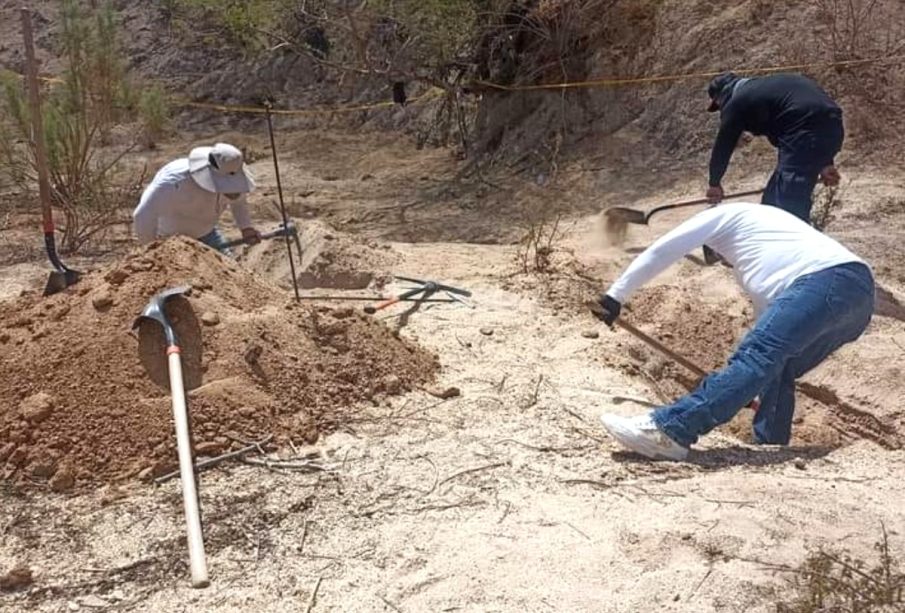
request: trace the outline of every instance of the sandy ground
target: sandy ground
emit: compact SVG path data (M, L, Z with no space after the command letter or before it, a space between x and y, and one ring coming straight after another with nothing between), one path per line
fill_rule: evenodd
M339 430L316 445L333 471L311 474L283 473L233 464L201 474L201 496L213 586L199 592L188 587L180 491L177 481L157 487L137 484L69 497L0 486L0 570L20 563L34 569L35 585L27 591L0 595L0 609L36 611L99 610L164 611L773 611L789 588L765 563L798 564L812 548L829 544L868 558L884 524L890 531L894 551L904 551L903 417L899 406L905 335L898 320L878 317L867 336L811 375L812 383L839 395L822 406L803 405L803 431L827 434L801 437L789 448L750 448L730 429L710 435L685 464L647 462L618 451L597 424L601 409L636 415L656 399L651 360L625 332L610 332L567 303L575 288L552 277L516 275L515 246L437 242L438 229L455 217L477 237L487 219L464 208L434 207L417 181L435 182L450 172L451 162L436 152L404 152L404 144L343 137L343 142L292 148L288 189L312 203L296 215L321 216L373 236L392 235L404 227L421 232L419 243L394 242L398 274L442 280L474 291L474 310L459 304L429 306L400 317L400 307L381 317L441 356L440 387L457 386L462 395L444 401L419 391L383 406L362 408ZM746 308L726 271L685 262L657 282L662 288L686 288L700 303L745 318ZM600 289L632 254L598 245L591 218L577 218L563 246L579 265L600 275ZM878 182L863 180L875 190L850 203L850 220L871 210L876 200L896 195L895 181ZM2 271L5 296L39 278L40 263ZM867 247L877 223L902 224L900 212L882 222L846 225L848 242ZM643 246L679 218L666 215L649 229L633 231L626 250ZM637 321L650 332L669 332L670 312L658 319ZM902 279L883 273L880 280L901 296ZM687 194L690 184L659 196L663 202ZM638 363L647 377L613 365L622 361ZM263 185L270 184L264 161L255 166ZM344 169L339 180L323 176L331 165ZM418 222L400 220L410 202ZM694 353L697 349L674 337L675 347ZM363 162L339 164L352 150Z

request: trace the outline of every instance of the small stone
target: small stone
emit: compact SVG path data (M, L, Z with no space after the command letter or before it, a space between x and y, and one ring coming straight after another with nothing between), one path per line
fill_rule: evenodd
M796 469L801 470L805 470L806 468L806 464L805 460L799 458L795 460L793 464Z
M382 389L385 393L393 395L398 394L402 391L402 381L398 376L390 374L384 377L381 381L381 385Z
M81 598L81 605L90 608L105 608L110 606L110 603L103 599L95 595L89 595Z
M426 391L433 396L442 399L449 399L460 396L461 392L459 388L452 386L453 387L442 388L438 387L430 388Z
M113 285L121 285L130 275L129 271L122 269L115 269L105 274L105 280Z
M34 581L32 571L27 567L19 565L0 577L0 591L15 591L31 585Z
M4 462L11 456L13 452L16 448L16 444L10 442L0 447L0 462Z
M599 332L595 330L586 330L581 333L582 337L590 339L595 339L599 338Z
M20 403L19 409L19 413L22 418L31 423L39 423L47 419L53 411L53 398L48 394L43 391L28 397Z
M224 447L222 444L216 441L205 441L195 446L195 451L197 455L201 456L214 457L223 451Z
M73 601L69 601L67 604L67 609L70 611L78 611L81 609L80 608L79 604Z
M92 298L92 304L96 310L103 310L109 308L113 303L113 299L107 291L102 291Z
M49 316L52 321L59 321L65 317L69 313L70 309L70 305L63 305Z
M51 479L49 483L51 490L58 493L67 491L73 488L75 484L75 477L71 468L66 467L57 471Z
M5 344L9 341L11 337L9 333L5 332L1 333L0 334L0 344Z
M56 468L55 464L53 462L43 461L39 461L31 466L31 472L33 477L44 479L52 477L55 472Z
M215 312L211 311L207 311L201 314L201 319L202 323L207 326L215 326L220 323L220 319L219 315Z
M111 600L121 601L125 599L125 594L121 589L116 589L111 592L108 596Z
M21 316L12 323L10 327L16 328L21 327L28 327L33 325L34 321L32 318L25 316Z
M150 481L153 477L153 467L150 466L143 469L139 472L137 476L139 480L145 482Z
M346 319L353 316L355 312L353 308L347 307L339 308L334 310L332 314L334 318L339 319Z
M24 447L17 447L8 458L8 462L14 466L18 467L23 466L27 458L27 449Z
M483 327L479 330L482 335L488 336L492 336L494 334L494 330L491 328L487 327Z
M238 411L241 416L247 418L252 418L256 415L256 411L253 407L243 406Z

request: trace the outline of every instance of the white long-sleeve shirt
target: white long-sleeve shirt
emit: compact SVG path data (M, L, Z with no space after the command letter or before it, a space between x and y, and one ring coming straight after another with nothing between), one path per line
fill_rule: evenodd
M235 200L230 200L223 195L204 190L191 177L188 158L182 158L170 162L160 169L143 193L139 204L133 213L134 230L141 243L147 243L162 237L178 235L200 238L214 229L228 203L237 226L241 229L252 227L244 194Z
M836 241L790 214L776 207L749 203L731 203L710 208L689 219L659 239L634 260L625 272L606 293L621 303L627 302L632 293L689 252L706 244L732 265L737 280L752 300L758 315L781 293L800 277L842 264L863 261Z

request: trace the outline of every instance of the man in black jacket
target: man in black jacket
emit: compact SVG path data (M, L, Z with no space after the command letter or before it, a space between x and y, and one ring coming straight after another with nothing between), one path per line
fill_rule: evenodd
M783 209L809 223L813 191L819 179L829 186L838 185L840 176L834 165L835 155L840 151L844 138L842 110L815 82L801 75L780 74L757 78L741 78L732 73L723 73L712 80L709 86L710 112L720 111L721 126L711 155L708 199L714 204L720 202L724 196L721 182L738 141L743 132L766 137L778 151L778 163L765 189L762 202Z

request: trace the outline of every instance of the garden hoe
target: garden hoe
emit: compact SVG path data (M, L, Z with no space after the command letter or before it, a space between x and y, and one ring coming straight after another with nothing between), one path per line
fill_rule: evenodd
M26 67L33 143L42 211L44 240L47 255L54 269L50 274L44 290L45 296L57 293L78 282L81 273L65 266L60 259L55 246L55 230L51 206L51 192L45 143L37 69L37 63L35 57L30 11L22 7L21 14L26 56Z
M159 323L162 327L166 338L169 377L177 442L179 464L186 521L192 586L196 588L208 587L209 583L199 505L196 487L188 417L179 345L174 329L164 311L166 301L171 298L183 295L191 289L187 286L182 286L162 291L153 297L133 325L134 330L146 319Z

